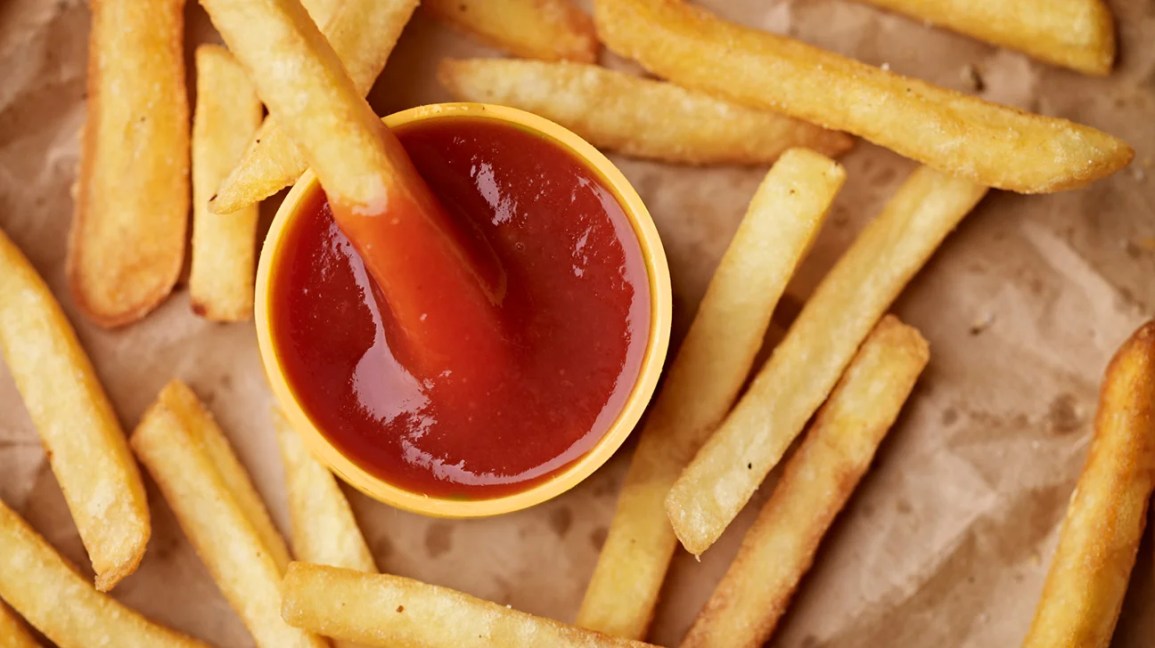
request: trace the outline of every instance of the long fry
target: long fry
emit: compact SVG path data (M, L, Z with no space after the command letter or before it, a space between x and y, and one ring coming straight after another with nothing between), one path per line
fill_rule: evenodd
M69 281L77 304L90 319L104 326L119 326L143 317L169 294L181 270L188 213L189 126L183 51L183 0L92 0L87 91L88 116L84 133L76 211L71 232L67 264Z
M41 648L25 627L23 623L9 607L0 600L0 648Z
M640 157L695 164L739 163L746 164L771 163L790 147L806 147L832 157L846 152L854 142L849 136L770 112L746 108L667 83L650 80L592 65L488 58L443 61L439 68L439 79L458 99L506 105L540 114L578 133L596 146Z
M224 176L238 160L261 122L262 107L244 71L224 48L214 45L202 45L196 50L197 98L192 134L193 180L193 227L191 268L189 281L190 299L193 310L211 320L232 321L251 319L253 306L253 276L258 208L255 203L229 214L216 214L209 209L208 203Z
M347 0L336 7L328 8L329 19L317 20L323 34L332 46L361 96L367 94L383 68L401 33L418 4L418 0ZM296 181L308 166L306 157L293 140L280 126L275 116L269 116L261 125L248 149L222 182L210 204L212 210L219 213L228 213L264 199ZM323 11L309 7L311 17Z
M1089 455L1070 502L1060 539L1031 628L1023 645L1030 648L1088 648L1109 646L1119 614L1146 520L1148 504L1155 484L1155 320L1140 328L1117 352L1106 371Z
M567 0L423 0L423 9L444 20L477 36L482 40L516 56L547 60L568 60L589 63L595 62L599 46L593 23L590 17Z
M289 623L331 637L380 647L409 646L460 648L500 646L507 648L550 646L599 647L641 647L649 644L608 636L532 615L448 589L397 576L368 574L346 569L295 562L289 566L282 588L284 599L282 614Z
M0 597L14 608L29 623L61 648L89 648L93 646L124 646L168 648L176 647L207 648L205 644L152 622L109 596L95 590L86 580L16 513L0 501Z
M140 475L116 416L73 329L47 286L13 242L0 230L0 350L38 432L96 574L96 587L104 592L114 587L121 579L135 571L144 554L151 531L147 501Z
M731 407L747 377L763 339L773 311L793 271L822 225L827 211L845 178L845 171L834 162L810 151L796 149L787 151L766 176L717 269L647 421L624 484L612 524L576 621L579 625L613 635L639 639L644 638L677 540L664 513L663 500L676 478Z
M1029 114L874 67L785 37L728 23L679 0L596 0L595 18L599 35L611 50L636 60L651 71L688 88L708 92L752 108L772 110L830 128L852 133L944 172L985 185L1025 193L1042 193L1078 187L1125 167L1134 153L1125 143L1098 130L1061 119Z
M286 648L294 646L324 647L325 641L285 624L278 613L283 557L287 554L282 539L269 536L275 533L268 516L242 469L209 414L185 385L175 381L163 389L156 403L151 406L131 438L132 448L153 477L185 533L213 577L220 590L262 648Z
M896 419L929 357L928 345L918 332L890 315L882 319L861 347L820 412L801 446L788 462L782 476L751 529L746 533L738 554L683 641L683 648L730 647L759 647L769 639L801 579L811 565L822 538L868 468L879 444Z
M689 552L700 555L721 535L830 392L860 344L884 312L948 234L985 194L986 188L921 167L915 171L826 276L741 400L680 476L666 499L666 509L678 537Z
M1110 72L1114 60L1116 47L1113 21L1110 9L1103 0L1017 0L1011 3L1000 0L859 0L888 9L998 45L1020 50L1040 60L1091 74L1104 75Z

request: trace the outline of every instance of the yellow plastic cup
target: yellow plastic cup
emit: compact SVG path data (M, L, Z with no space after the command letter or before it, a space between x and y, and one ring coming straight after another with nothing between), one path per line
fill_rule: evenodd
M554 498L577 485L606 462L634 429L654 392L668 349L672 305L669 270L662 243L648 210L622 173L600 152L568 129L534 114L507 107L475 103L446 103L412 108L383 118L391 129L419 121L463 117L499 121L542 136L572 152L600 177L627 215L641 249L649 283L651 306L649 335L638 377L619 415L593 448L562 470L524 490L504 496L472 500L441 498L399 487L362 468L334 446L304 410L286 376L272 336L269 314L272 270L277 261L286 229L307 202L305 198L321 189L312 170L305 172L288 194L274 218L261 252L256 277L255 322L261 356L275 399L292 427L299 433L316 458L346 482L372 498L400 509L435 517L460 518L492 516L527 508Z

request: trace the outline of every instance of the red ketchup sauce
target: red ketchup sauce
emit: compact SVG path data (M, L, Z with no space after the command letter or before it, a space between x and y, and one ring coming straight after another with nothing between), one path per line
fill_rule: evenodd
M495 362L493 354L456 356L438 375L423 375L412 360L421 349L406 349L386 302L348 240L335 225L323 192L317 190L287 229L273 270L269 307L274 345L291 388L314 424L346 456L367 471L401 488L438 497L484 499L520 492L565 468L593 447L617 417L638 378L650 327L650 294L642 252L623 209L597 172L554 141L511 125L470 117L441 117L394 129L421 174L484 257L495 255L504 274L502 291L495 306L508 353ZM412 268L408 279L423 289L439 290L438 267Z

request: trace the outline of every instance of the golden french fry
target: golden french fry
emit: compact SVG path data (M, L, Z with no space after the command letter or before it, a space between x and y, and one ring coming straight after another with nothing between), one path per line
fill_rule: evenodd
M486 43L520 57L548 60L568 60L589 63L596 62L599 46L592 19L568 0L424 0L421 7L439 18L476 36Z
M273 415L277 439L284 465L292 532L292 546L294 555L300 560L369 572L377 572L377 566L349 505L334 476L310 454L296 431L292 429L280 411L274 410Z
M1108 647L1121 609L1147 516L1147 510L1155 479L1155 320L1138 329L1115 355L1106 371L1089 455L1071 499L1059 541L1035 616L1023 646L1031 648L1083 648Z
M677 541L663 508L663 500L681 471L731 407L747 377L765 335L773 311L798 262L807 251L846 175L835 162L804 149L788 150L766 176L719 265L649 415L619 498L617 510L579 613L577 625L627 638L644 638Z
M595 19L600 37L613 52L635 59L652 72L688 88L707 92L753 108L772 110L830 128L854 134L939 170L984 185L1025 193L1043 193L1078 187L1116 171L1128 163L1134 154L1125 143L1101 131L1062 119L1030 114L867 65L786 37L727 23L704 11L675 0L595 0Z
M151 531L147 501L140 475L116 416L73 329L49 289L14 243L0 230L0 350L40 437L96 574L96 588L106 592L137 568L144 554Z
M885 316L866 339L815 420L799 449L790 459L752 528L745 535L738 554L685 638L683 648L762 646L770 637L804 574L809 570L823 536L869 467L877 448L896 419L929 358L928 345L918 332L892 316Z
M87 91L88 118L84 131L76 209L70 235L67 272L77 306L91 319L102 326L121 326L142 317L169 295L182 266L188 210L189 127L183 51L183 0L92 0Z
M317 19L316 23L337 54L358 91L364 96L370 90L417 5L419 0L348 0L331 9L328 20ZM264 199L296 181L308 166L305 155L278 123L276 117L270 116L261 125L250 146L223 181L210 203L210 208L219 213L228 213ZM309 7L311 17L324 12Z
M806 422L826 398L861 343L885 311L948 234L986 193L987 188L922 167L915 171L826 276L738 404L679 477L666 499L666 509L678 537L689 552L700 555L719 537L801 431Z
M262 648L299 646L324 647L325 641L285 624L278 613L279 585L288 551L269 519L268 514L224 437L209 414L188 387L175 380L163 389L131 437L131 445L158 485L180 525L227 600Z
M202 45L196 50L197 102L193 123L192 145L193 217L192 256L189 282L190 302L194 311L210 320L235 321L251 319L253 310L255 241L258 206L253 204L229 214L216 214L209 209L208 203L224 176L240 158L247 144L261 122L263 108L244 71L224 48L216 45Z
M602 647L642 647L650 644L604 635L519 611L453 590L398 576L371 574L334 567L295 562L289 566L282 586L283 600L282 614L290 624L327 636L372 646L411 646L459 648L501 646L506 648L547 646Z
M40 648L40 646L26 628L23 623L9 607L0 600L0 648Z
M1115 56L1115 32L1110 8L1101 0L1018 0L1014 2L999 0L859 0L998 45L1022 51L1042 61L1097 75L1105 75L1110 72Z
M168 648L176 647L207 648L206 644L154 623L107 595L97 591L31 527L4 503L0 501L0 597L14 608L29 623L61 648L89 648L93 646L126 646ZM0 634L0 645L5 637Z
M439 79L458 99L505 105L533 112L564 125L597 146L639 157L694 164L740 163L745 164L771 163L789 147L807 147L825 155L838 156L853 146L853 139L846 134L827 130L771 112L750 109L669 84L586 64L489 58L466 60L444 60L439 67Z

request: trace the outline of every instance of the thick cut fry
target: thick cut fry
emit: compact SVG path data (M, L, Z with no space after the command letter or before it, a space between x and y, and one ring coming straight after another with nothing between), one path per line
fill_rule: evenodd
M40 648L38 643L13 611L0 600L0 648Z
M879 444L896 419L929 357L928 345L917 331L889 315L880 322L862 346L821 410L801 446L788 462L782 476L751 529L746 534L738 554L683 642L683 648L727 647L760 647L768 640L805 572L809 569L822 538L868 468Z
M599 47L593 23L590 17L567 0L423 0L422 8L451 24L475 35L485 42L516 56L554 61L567 60L589 63L595 63Z
M278 613L279 584L287 551L239 463L212 418L187 387L176 381L167 385L145 415L131 439L133 449L154 478L179 523L222 592L262 648L301 646L322 647L326 642L285 624Z
M191 269L189 283L191 303L193 310L211 320L232 321L251 319L253 310L255 238L258 208L255 203L229 214L215 214L207 204L224 176L240 158L247 144L261 122L262 107L244 71L224 48L214 45L202 45L196 51L197 99L192 138L193 172L193 229Z
M667 498L665 507L678 537L689 552L700 555L722 534L831 390L863 340L896 297L944 239L984 195L986 188L921 167L913 173L874 221L870 223L824 279L740 401L678 479Z
M679 473L730 409L752 366L777 303L796 266L809 247L845 177L845 171L834 162L810 151L795 149L786 152L765 178L717 269L648 418L625 481L614 518L577 619L578 625L613 635L644 639L676 542L662 503Z
M1078 187L1118 170L1129 162L1134 152L1123 142L1098 130L1061 119L1029 114L877 68L785 37L727 23L680 0L596 0L595 18L600 36L611 50L636 60L651 71L678 84L759 109L772 110L833 129L852 133L944 172L985 185L1025 193L1043 193Z
M330 18L316 21L324 36L332 46L361 96L366 95L381 72L401 33L418 4L418 0L349 0L329 10ZM210 208L217 213L228 213L264 199L296 181L308 166L305 155L278 123L276 117L270 116L262 124L244 155L223 181L210 203ZM306 5L314 19L320 11Z
M68 276L76 303L90 319L104 326L123 325L143 317L169 294L181 270L188 214L189 127L183 51L183 0L92 0L87 91L88 118L84 132L76 210L69 241Z
M142 648L200 647L207 648L205 644L154 623L105 594L98 592L40 536L12 510L0 501L0 597L14 608L29 623L61 648L89 648L93 646L132 646ZM5 639L0 635L0 646Z
M1091 74L1106 75L1111 71L1116 49L1114 27L1110 10L1103 0L1017 0L1011 3L1000 0L859 0L998 45L1020 50L1040 60Z
M149 511L141 477L116 416L73 329L47 286L17 247L0 230L0 350L41 439L95 572L97 588L106 592L137 568L144 554L151 531Z
M460 648L500 646L506 648L550 646L597 647L641 647L649 644L600 634L515 610L456 591L397 576L368 574L340 568L295 562L289 566L282 588L284 599L282 611L284 618L293 625L331 637L380 647L409 646Z
M1099 409L1089 455L1072 497L1057 548L1025 646L1031 648L1087 648L1108 646L1120 613L1143 530L1155 478L1155 320L1140 328L1118 351L1108 367L1101 391Z
M827 130L771 112L749 109L667 83L654 81L592 65L501 59L444 60L439 69L439 79L458 99L506 105L537 113L574 131L598 147L618 151L628 155L691 164L739 163L744 164L770 163L790 147L806 147L834 157L850 149L854 140L845 134Z

